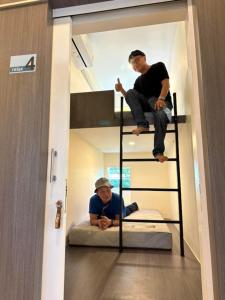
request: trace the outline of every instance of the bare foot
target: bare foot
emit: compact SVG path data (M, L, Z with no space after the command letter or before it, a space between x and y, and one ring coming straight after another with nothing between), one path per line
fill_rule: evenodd
M149 128L143 127L138 127L132 131L132 133L137 135L137 137L140 133L144 132L148 132L149 130Z
M168 160L168 157L163 154L158 154L155 156L156 160L157 158L159 162L163 163L163 162Z

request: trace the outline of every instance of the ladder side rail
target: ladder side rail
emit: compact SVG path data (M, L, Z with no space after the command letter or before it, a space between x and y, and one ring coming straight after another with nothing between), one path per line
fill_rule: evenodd
M123 216L122 217L123 209L123 180L122 176L123 172L123 125L124 121L123 112L123 104L124 100L122 96L121 98L120 117L120 160L120 174L119 187L120 201L120 205L119 224L119 251L122 252L123 248L123 237L122 226L123 226L122 222Z
M180 252L181 256L184 256L184 246L183 227L183 219L182 204L181 185L180 166L179 146L179 136L178 129L177 110L177 100L176 93L173 94L174 110L174 116L175 134L175 138L176 158L177 158L176 165L177 180L178 196L178 205L180 226Z

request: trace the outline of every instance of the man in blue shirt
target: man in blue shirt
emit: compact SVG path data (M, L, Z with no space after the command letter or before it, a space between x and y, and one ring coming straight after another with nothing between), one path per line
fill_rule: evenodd
M104 230L111 226L118 226L119 224L120 204L121 206L120 197L118 194L112 192L111 190L113 187L107 178L101 178L96 181L95 186L95 192L96 194L91 197L89 205L90 221L91 225L97 226L101 229ZM138 209L137 203L133 203L125 208L123 201L122 208L122 216L124 217L128 215Z

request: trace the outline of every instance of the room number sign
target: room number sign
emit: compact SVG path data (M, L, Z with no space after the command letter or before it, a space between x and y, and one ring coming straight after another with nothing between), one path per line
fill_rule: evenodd
M10 60L10 64L9 73L11 74L16 73L20 73L35 72L36 70L36 64L37 54L28 54L30 55L25 55L11 56Z

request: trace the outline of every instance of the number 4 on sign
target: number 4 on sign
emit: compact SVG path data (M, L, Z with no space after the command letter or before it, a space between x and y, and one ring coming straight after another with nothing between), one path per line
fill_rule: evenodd
M27 61L26 67L31 67L32 71L35 67L34 60L34 56L32 56L28 62Z

